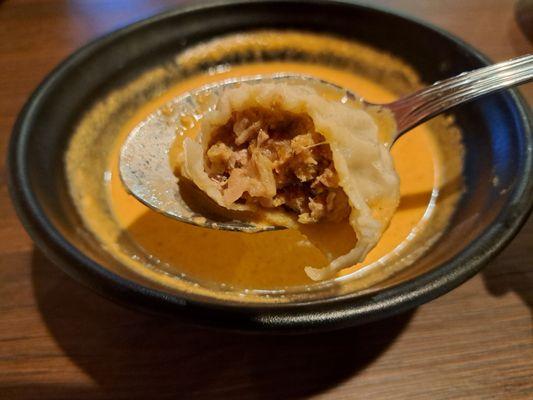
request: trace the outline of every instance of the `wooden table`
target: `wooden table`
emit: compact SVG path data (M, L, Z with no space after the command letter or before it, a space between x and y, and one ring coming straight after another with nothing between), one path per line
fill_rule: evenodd
M111 303L74 282L48 261L37 251L17 219L9 201L5 181L5 148L14 119L26 98L47 72L68 54L91 38L166 8L178 0L8 0L0 4L0 392L0 399L105 399L193 398L284 399L301 398L426 399L491 398L506 399L533 398L533 346L532 323L533 291L533 224L531 220L508 248L480 274L452 292L410 313L371 325L327 334L299 337L242 336L184 327L172 322L136 313ZM380 0L381 4L421 17L460 36L497 61L533 51L533 47L519 30L513 12L514 0ZM522 89L531 104L533 100L533 88L531 84Z

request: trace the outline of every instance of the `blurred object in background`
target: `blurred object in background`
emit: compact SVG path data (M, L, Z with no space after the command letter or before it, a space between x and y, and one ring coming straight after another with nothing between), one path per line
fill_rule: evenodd
M529 41L533 44L533 0L518 0L515 6L515 17L521 29Z

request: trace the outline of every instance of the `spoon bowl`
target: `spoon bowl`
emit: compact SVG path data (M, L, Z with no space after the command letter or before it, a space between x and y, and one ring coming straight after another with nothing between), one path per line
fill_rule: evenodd
M212 214L212 210L217 207L212 203L209 208L199 209L189 202L182 191L181 178L175 175L172 165L170 149L178 135L182 135L189 125L197 123L205 113L210 111L213 104L212 98L220 95L223 90L245 83L250 84L273 82L289 84L311 85L321 92L326 91L333 92L342 101L364 101L353 93L332 83L309 76L293 74L276 74L267 76L251 76L228 79L214 84L206 85L170 101L151 114L131 131L121 149L119 169L121 179L128 191L145 205L167 216L186 223L208 228L253 233L284 229L285 227L251 223L240 219L237 211L233 213L236 218L229 218L225 215Z

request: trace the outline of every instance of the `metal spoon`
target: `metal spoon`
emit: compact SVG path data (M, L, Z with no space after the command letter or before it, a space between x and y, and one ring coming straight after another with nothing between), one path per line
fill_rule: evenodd
M336 91L343 101L359 101L365 106L378 106L390 110L396 119L397 129L396 135L388 144L389 148L403 134L423 122L455 106L501 89L527 82L533 79L533 54L460 74L455 77L440 81L391 103L379 105L366 102L347 90L331 83L313 77L294 74L280 74L269 76L255 76L230 79L202 87L172 100L150 115L132 130L122 147L120 156L119 167L121 179L130 193L147 206L169 217L202 227L235 231L256 232L283 229L282 227L257 225L252 223L210 215L191 206L192 201L186 202L177 178L171 168L169 160L169 151L178 131L187 123L183 116L193 116L197 119L210 110L211 102L205 101L206 97L219 95L225 89L244 83L251 84L269 82L315 85L319 89Z

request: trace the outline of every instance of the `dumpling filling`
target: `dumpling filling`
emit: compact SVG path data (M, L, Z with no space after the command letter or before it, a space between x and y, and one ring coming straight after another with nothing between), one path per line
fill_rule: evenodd
M297 222L305 224L327 221L338 222L348 218L350 210L348 199L340 186L330 147L323 135L317 132L312 119L306 114L295 114L276 107L269 108L254 107L239 111L233 111L229 120L223 125L215 129L207 146L205 170L209 177L217 186L222 195L224 206L229 207L235 203L250 204L266 208L282 208L297 215Z
M366 111L334 101L326 100L308 86L281 84L253 84L227 90L220 96L214 110L204 117L200 134L196 139L184 139L181 173L221 206L228 209L260 211L274 223L297 227L301 224L316 224L348 220L357 235L357 242L350 252L332 260L326 268L307 267L306 272L311 279L320 280L333 276L337 271L361 261L376 244L391 218L399 200L399 183L390 154L378 138L378 129L374 120Z

